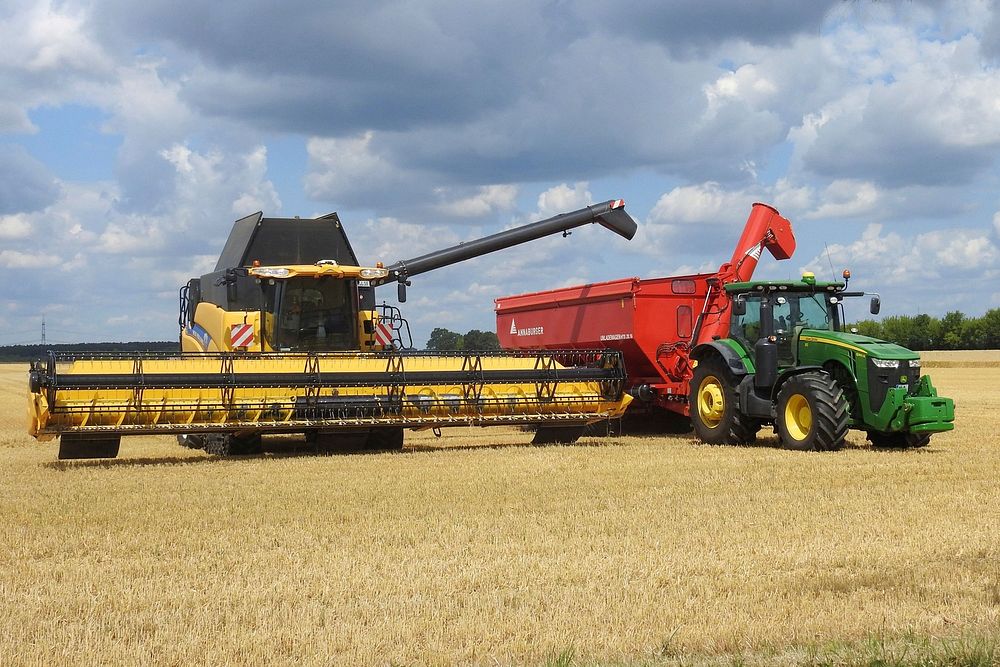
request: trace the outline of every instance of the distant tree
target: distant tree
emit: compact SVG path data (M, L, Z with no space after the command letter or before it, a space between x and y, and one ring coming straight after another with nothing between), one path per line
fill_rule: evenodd
M462 349L467 350L494 351L501 349L498 337L494 332L484 331L473 329L466 333L463 337L463 345Z
M985 349L1000 349L1000 308L995 308L986 312L981 318L983 334L983 341Z
M861 320L852 326L857 329L859 334L878 339L883 338L881 323L874 320Z
M436 328L433 329L426 345L426 349L432 351L453 351L463 349L463 335L449 330L445 328Z
M963 313L959 311L952 311L947 313L941 321L940 331L938 341L939 346L943 349L953 350L960 349L962 345L961 332L965 317Z

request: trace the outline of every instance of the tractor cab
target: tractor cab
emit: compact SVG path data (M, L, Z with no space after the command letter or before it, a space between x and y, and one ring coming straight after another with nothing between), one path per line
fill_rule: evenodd
M779 368L796 366L799 338L804 330L840 331L843 324L843 309L842 302L846 283L817 282L812 274L806 273L802 281L792 282L762 281L730 284L725 287L732 294L733 314L730 323L730 337L740 342L747 352L752 355L759 341L764 340L774 344Z

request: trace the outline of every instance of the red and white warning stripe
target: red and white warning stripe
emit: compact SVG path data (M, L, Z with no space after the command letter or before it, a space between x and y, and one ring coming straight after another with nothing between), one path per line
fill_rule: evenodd
M625 203L623 199L619 199L617 200L613 200L610 205L610 209L615 209L620 208L625 206Z
M394 337L392 323L380 321L376 324L375 331L375 343L387 347L391 346Z
M254 340L254 328L252 324L236 324L231 326L231 339L233 348L247 347L253 344Z

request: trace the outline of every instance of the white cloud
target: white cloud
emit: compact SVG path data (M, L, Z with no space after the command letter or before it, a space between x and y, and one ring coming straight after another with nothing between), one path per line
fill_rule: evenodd
M538 196L536 218L548 218L559 214L577 210L594 203L592 194L588 188L589 184L585 182L577 182L571 188L566 182L547 189Z
M818 206L802 216L807 219L844 218L855 217L871 213L876 210L880 202L879 190L871 182L842 179L834 181L828 185L818 197Z
M863 277L867 285L908 285L918 278L922 281L950 278L956 279L965 274L976 274L992 268L1000 268L1000 252L995 244L980 232L965 229L926 232L907 238L896 232L883 232L884 225L875 223L867 226L857 240L848 244L832 244L828 245L829 259L826 252L813 258L802 268L817 273L825 272L832 260L834 266L850 267L856 277Z
M475 194L437 205L437 209L447 215L460 218L473 218L482 217L500 211L508 211L514 209L518 192L518 185L488 185L480 186ZM438 190L438 195L446 195L449 190L442 188Z
M776 83L763 74L755 64L746 64L733 71L727 72L710 84L705 85L703 90L708 102L706 117L714 117L718 112L720 107L727 102L737 100L747 102L752 108L757 108L771 100L778 89Z
M47 253L35 253L12 250L2 250L0 253L0 267L11 269L31 269L44 268L53 269L57 268L60 261L59 257L55 255Z
M994 229L997 235L1000 236L1000 210L996 213L995 213L992 220Z
M31 226L28 214L14 214L12 215L0 216L0 239L14 239L27 238L31 233Z

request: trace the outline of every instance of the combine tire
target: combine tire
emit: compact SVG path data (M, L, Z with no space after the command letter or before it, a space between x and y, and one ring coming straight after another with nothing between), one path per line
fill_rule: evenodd
M804 451L830 451L839 449L843 446L850 422L849 406L842 390L827 373L812 372L791 377L781 388L778 395L776 424L783 448Z
M567 444L573 444L582 436L586 427L584 426L540 426L536 431L532 443L534 445Z
M188 434L186 435L181 435L177 436L178 444L184 447L192 449L204 449L204 436L196 434Z
M402 427L379 427L371 429L366 442L366 449L373 450L381 450L398 451L403 449L404 434Z
M885 433L881 432L868 431L868 439L874 448L892 448L901 449L920 448L928 445L932 434L924 433L900 432Z
M202 436L204 444L203 448L207 454L222 456L233 456L259 454L263 451L261 435L257 434L245 436L240 436L233 434L209 434Z
M719 359L709 358L700 362L695 369L690 385L692 391L689 397L689 406L692 426L699 439L708 444L724 444L741 445L754 444L760 423L739 412L735 378Z

